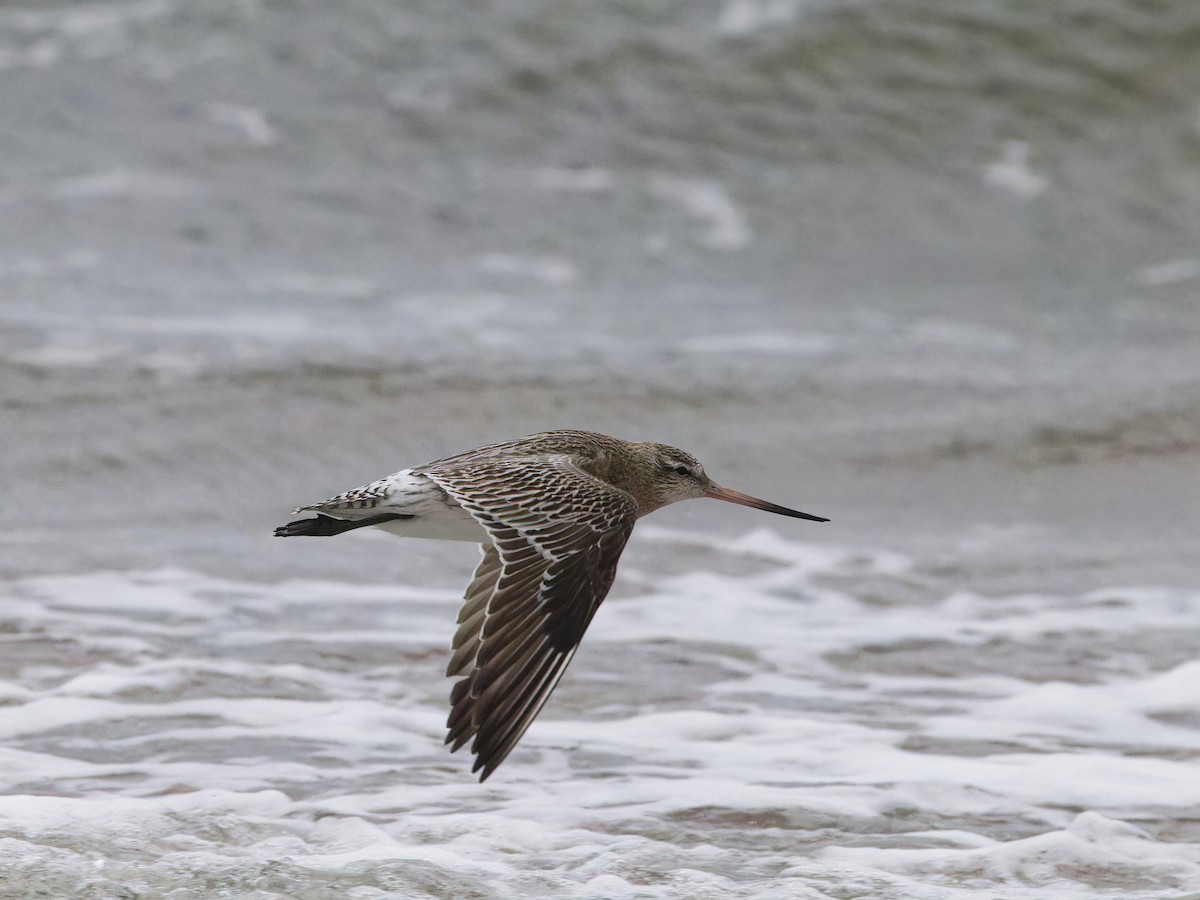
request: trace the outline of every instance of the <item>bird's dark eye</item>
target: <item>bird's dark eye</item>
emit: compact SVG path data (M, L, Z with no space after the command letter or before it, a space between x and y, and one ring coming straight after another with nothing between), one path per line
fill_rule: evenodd
M691 475L691 472L689 468L683 465L678 465L673 468L674 473L678 475L686 477Z

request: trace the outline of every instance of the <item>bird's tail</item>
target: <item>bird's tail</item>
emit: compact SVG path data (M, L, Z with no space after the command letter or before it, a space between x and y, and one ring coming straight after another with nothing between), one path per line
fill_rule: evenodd
M356 520L345 520L319 514L314 518L297 520L276 528L273 536L332 536L351 530L393 520L414 518L410 515L387 514Z

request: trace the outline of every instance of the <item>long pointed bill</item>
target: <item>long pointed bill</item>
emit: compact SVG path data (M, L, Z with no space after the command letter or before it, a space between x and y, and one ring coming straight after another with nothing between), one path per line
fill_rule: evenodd
M704 496L754 508L781 515L827 523L827 519L791 509L759 499L750 496L716 484L710 481L708 488L704 491Z

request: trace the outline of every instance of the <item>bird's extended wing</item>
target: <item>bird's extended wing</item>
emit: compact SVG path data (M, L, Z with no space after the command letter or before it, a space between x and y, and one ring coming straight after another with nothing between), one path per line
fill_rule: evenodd
M447 675L463 677L452 688L447 741L455 751L473 738L474 767L484 781L509 754L541 709L561 677L594 614L612 584L618 559L636 520L638 505L631 495L583 471L570 456L483 459L460 465L425 469L426 474L462 505L492 537L465 595Z

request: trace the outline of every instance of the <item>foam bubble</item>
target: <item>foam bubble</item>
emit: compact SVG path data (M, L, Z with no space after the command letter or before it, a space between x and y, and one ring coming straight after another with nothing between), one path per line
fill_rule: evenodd
M703 245L714 249L731 250L744 248L750 244L753 234L743 213L734 203L719 183L701 180L663 176L653 180L651 188L654 195L678 206L682 211L705 227L696 239Z

